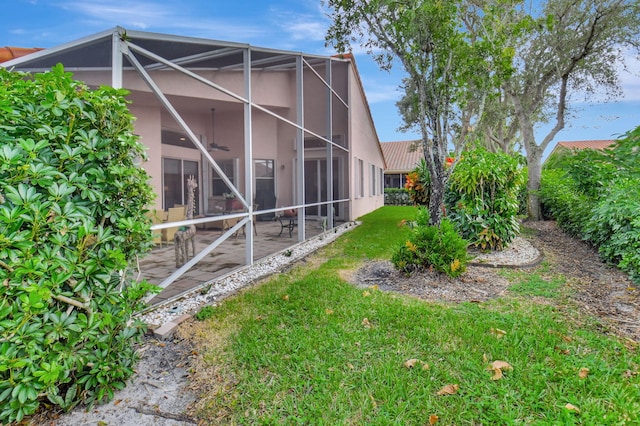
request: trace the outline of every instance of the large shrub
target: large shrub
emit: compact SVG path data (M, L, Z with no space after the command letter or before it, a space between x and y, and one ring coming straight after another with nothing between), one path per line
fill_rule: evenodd
M123 91L104 87L94 90L75 80L59 64L48 73L31 76L0 69L0 423L17 421L34 412L45 399L67 410L79 403L93 403L112 398L114 390L123 387L133 371L136 358L132 344L145 331L142 323L132 320L132 314L139 306L150 285L132 281L129 264L139 253L148 249L152 236L143 213L153 197L147 174L135 163L145 157L143 148L132 131L132 117L128 111Z
M470 241L472 245L484 249L498 250L507 246L519 233L519 223L517 219L519 208L519 196L525 180L525 175L516 157L501 153L491 153L482 147L463 154L449 180L448 188L445 198L448 218L455 224L462 237Z
M451 277L456 277L465 272L469 258L467 252L468 242L461 238L450 221L444 217L438 226L430 226L428 210L424 207L419 207L416 223L410 236L405 243L396 248L392 256L392 262L395 268L406 273L434 269Z
M572 235L582 237L584 233L584 229L590 218L595 205L594 200L579 190L577 184L565 170L559 169L548 169L543 172L541 181L540 196L542 206L542 210L545 217L555 219L557 223L563 230Z
M548 159L544 168L540 193L544 211L556 219L560 227L568 232L581 237L598 247L601 257L606 261L616 265L628 273L633 280L640 283L640 126L616 142L612 148L604 151L583 150L577 153L568 152Z
M626 271L635 283L640 283L640 178L635 179L625 179L617 181L598 202L590 218L585 227L584 238L596 245L602 258Z

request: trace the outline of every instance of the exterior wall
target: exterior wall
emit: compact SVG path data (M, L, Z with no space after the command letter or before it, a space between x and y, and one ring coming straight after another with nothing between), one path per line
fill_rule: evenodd
M161 139L161 111L157 108L150 108L133 104L129 106L131 112L136 118L134 125L134 130L136 134L140 135L140 142L148 147L147 154L147 160L142 166L151 177L151 185L155 188L158 195L155 200L154 208L157 210L162 210L162 199L161 195L158 191L162 186L162 153L160 141Z
M364 93L352 66L349 78L350 85L349 90L351 102L350 122L351 126L351 193L355 195L352 200L351 217L355 219L384 205L384 198L382 177L385 164L374 125L372 121ZM356 164L358 160L362 160L363 166L362 174L364 179L364 192L361 197L357 197L359 181L358 172ZM373 195L371 190L372 182L377 182L377 191ZM372 164L375 168L375 172L372 172Z
M305 69L303 78L304 127L321 136L328 137L328 100L332 102L332 133L352 152L346 153L334 147L334 158L339 158L341 185L333 198L348 198L352 201L339 207L341 219L354 219L384 205L382 169L384 161L363 90L353 63L336 65L332 72L335 89L345 102L350 102L350 110L335 96L330 97L326 86L311 70ZM229 151L210 152L214 159L237 159L238 168L236 186L241 193L245 192L244 127L244 114L242 102L175 71L153 71L151 76L196 135L206 144L215 139L215 143L229 147ZM154 208L162 209L162 158L172 158L199 162L200 198L201 214L206 209L211 177L208 165L198 150L161 144L161 129L181 132L180 127L151 92L144 81L133 71L124 71L124 88L130 91L131 111L137 117L135 128L143 143L148 146L149 161L143 165L151 176L153 185L158 195ZM295 174L296 154L295 148L296 128L253 107L252 116L253 159L269 159L275 161L276 208L303 203L296 196L296 186L300 180ZM297 94L295 70L281 71L257 71L252 73L252 101L295 123ZM201 72L200 74L227 89L244 97L244 83L241 71L225 72ZM75 77L91 85L110 84L111 72L77 72ZM358 159L363 161L364 193L356 199L355 164ZM305 150L305 159L326 158L326 149ZM315 65L314 70L321 76L326 77L325 65ZM210 110L215 105L214 129ZM305 137L314 138L308 132ZM374 181L377 188L371 189Z

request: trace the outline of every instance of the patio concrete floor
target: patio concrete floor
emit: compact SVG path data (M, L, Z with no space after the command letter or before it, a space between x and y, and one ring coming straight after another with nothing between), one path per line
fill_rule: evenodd
M246 240L242 229L236 235L229 238L151 300L150 305L160 304L170 299L226 274L245 265L245 252ZM298 243L297 238L297 228L294 229L291 238L287 229L281 229L280 222L276 221L256 221L257 237L254 233L254 261L258 260L281 251ZM163 242L162 246L156 246L145 258L140 260L141 279L145 279L153 284L159 284L177 270L175 263L175 249L172 242L168 244ZM195 236L196 246L196 254L203 250L221 235L221 230L217 229L204 230L198 229ZM315 219L307 219L305 229L307 239L322 233L321 223Z

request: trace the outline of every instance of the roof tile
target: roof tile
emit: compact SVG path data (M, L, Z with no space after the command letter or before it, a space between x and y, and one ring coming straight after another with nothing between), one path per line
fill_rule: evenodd
M42 48L30 48L12 47L6 46L0 48L0 63L4 62L20 57L42 50Z
M390 173L405 173L415 169L423 155L422 147L419 143L414 151L410 151L410 148L415 145L417 141L395 141L393 142L384 142L380 144L382 148L383 153L387 167L385 172Z

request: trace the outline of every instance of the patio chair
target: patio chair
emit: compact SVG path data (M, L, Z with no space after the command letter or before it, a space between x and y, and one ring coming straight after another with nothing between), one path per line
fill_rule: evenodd
M150 219L153 225L158 224L163 222L163 217L159 216L158 212L155 210L151 210L153 211L148 211L145 215ZM160 245L162 248L162 231L154 231L152 235L153 235L153 241L154 245Z
M281 226L280 233L277 235L280 236L285 228L289 230L289 236L291 239L293 230L297 225L297 214L296 210L293 209L289 210L285 210L282 215L277 215L276 218L279 222Z
M168 208L167 222L175 222L182 221L186 220L185 207L180 207ZM180 227L173 227L164 229L163 239L168 243L173 242L175 234Z

